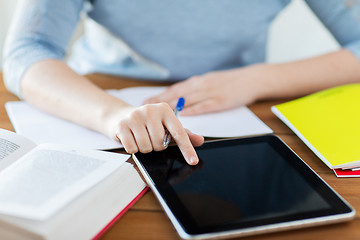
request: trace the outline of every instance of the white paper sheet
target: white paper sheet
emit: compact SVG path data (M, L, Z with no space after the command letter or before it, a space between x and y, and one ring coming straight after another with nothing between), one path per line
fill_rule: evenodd
M43 143L60 143L75 146L96 149L110 149L122 147L120 143L113 140L99 133L50 115L35 108L24 102L9 102L5 104L7 112L16 132L24 135L38 144ZM195 116L179 117L184 127L198 134L209 137L235 137L252 136L271 133L274 132L266 125L252 112L246 106L235 109L221 112ZM138 87L119 90L108 90L109 93L135 106L140 106L144 100L163 91L165 87Z

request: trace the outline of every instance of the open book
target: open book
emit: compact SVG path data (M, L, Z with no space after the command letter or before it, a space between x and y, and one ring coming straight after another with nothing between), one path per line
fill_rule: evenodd
M9 102L5 105L7 112L16 132L21 134L31 139L38 144L50 142L53 143L65 143L74 146L85 147L95 149L112 149L122 147L120 143L112 140L101 134L61 119L50 115L35 108L24 102L19 101L17 102ZM194 116L180 116L179 118L184 127L200 135L208 137L240 137L262 135L274 132L267 126L250 110L246 106L226 111ZM164 91L164 87L136 87L134 88L128 88L120 90L108 90L109 93L135 106L141 106L143 101L150 97L158 94L162 91Z
M100 235L135 202L148 189L137 172L130 163L125 162L130 155L91 150L75 149L65 145L53 144L44 144L38 145L20 135L0 128L0 235L2 239L90 239Z
M349 84L324 90L314 94L272 107L272 111L291 129L297 134L302 141L331 169L346 169L360 167L360 113L359 109L360 103L360 84ZM346 176L350 176L351 171L347 171ZM336 172L341 175L341 170Z

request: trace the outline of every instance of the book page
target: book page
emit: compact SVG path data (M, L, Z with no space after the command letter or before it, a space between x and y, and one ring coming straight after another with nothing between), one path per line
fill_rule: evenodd
M91 150L80 150L60 145L45 144L37 147L0 173L0 213L20 217L38 220L46 220L75 198L108 176L122 165L130 156L125 154L121 154Z
M5 168L35 147L37 145L28 139L20 135L10 131L4 129L0 129L0 171L4 169Z

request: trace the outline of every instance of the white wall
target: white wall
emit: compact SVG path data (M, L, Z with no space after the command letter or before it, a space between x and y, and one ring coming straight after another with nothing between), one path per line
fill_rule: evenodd
M327 52L336 49L338 46L336 42L329 33L328 33L302 0L293 0L291 4L279 15L272 26L269 42L268 55L268 62L280 62L299 59ZM2 57L2 49L5 37L17 0L0 0L0 53ZM1 71L2 61L0 58L0 69Z
M2 68L2 61L3 47L4 41L8 27L10 23L12 15L13 15L17 0L0 0L0 71Z
M282 62L292 60L296 60L321 54L335 50L339 48L339 45L333 37L316 17L306 4L301 0L293 0L291 4L282 12L278 16L273 23L271 28L268 45L268 62Z

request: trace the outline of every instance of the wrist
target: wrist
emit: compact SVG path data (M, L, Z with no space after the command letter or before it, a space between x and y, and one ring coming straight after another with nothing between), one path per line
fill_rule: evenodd
M282 91L282 86L283 88L281 81L282 81L282 77L283 76L279 75L279 70L277 65L275 64L261 63L261 64L254 65L255 70L259 75L257 78L257 87L256 85L257 90L255 94L254 95L255 101L274 98L278 95L277 91Z
M119 128L119 124L123 118L124 119L134 108L134 106L129 105L122 102L120 103L122 104L115 104L111 106L106 110L101 118L101 123L102 127L101 132L112 139L117 140L116 135L117 132Z

